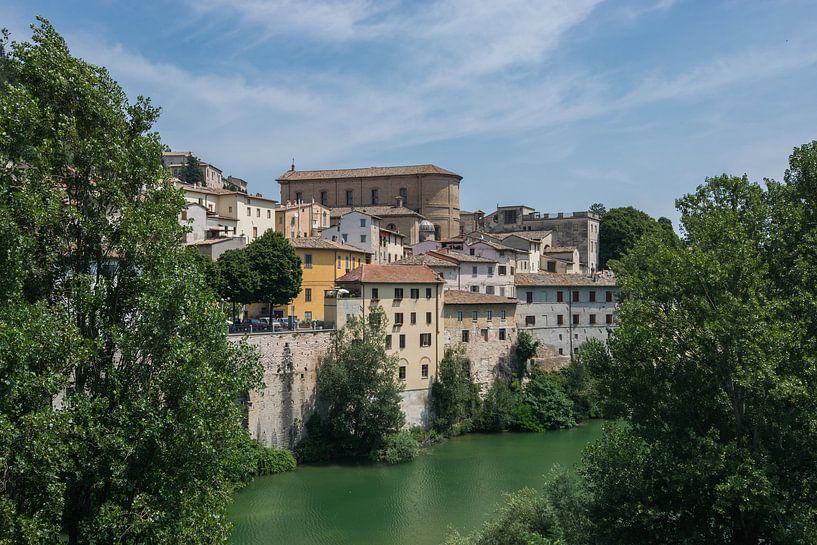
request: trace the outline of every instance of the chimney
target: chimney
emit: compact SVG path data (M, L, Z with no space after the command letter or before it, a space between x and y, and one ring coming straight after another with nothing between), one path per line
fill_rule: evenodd
M256 193L256 195L254 196L261 198L264 196L260 193Z
M404 202L402 196L397 196L396 199L396 207L399 208L403 207Z
M292 172L296 171L295 170L295 161L293 156L290 170Z

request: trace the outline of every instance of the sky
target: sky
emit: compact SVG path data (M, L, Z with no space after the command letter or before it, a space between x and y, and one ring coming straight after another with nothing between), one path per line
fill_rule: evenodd
M36 15L46 17L66 39L73 54L107 68L132 99L144 94L163 109L156 129L173 150L190 150L227 173L248 180L250 190L278 199L277 178L294 161L298 170L432 163L461 174L461 209L491 211L499 204L527 204L543 212L586 210L595 201L610 207L633 206L677 221L674 199L693 190L709 176L746 173L752 180L782 179L792 147L817 139L817 2L810 0L242 0L119 1L115 0L0 0L0 25L9 29L14 40L27 41Z

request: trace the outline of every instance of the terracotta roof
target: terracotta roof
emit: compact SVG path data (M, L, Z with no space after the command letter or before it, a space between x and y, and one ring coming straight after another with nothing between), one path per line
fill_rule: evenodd
M539 242L546 236L552 233L552 231L524 231L520 232L515 232L497 233L491 234L501 240L503 240L511 236L515 236L520 238L534 242Z
M429 253L423 254L413 255L395 262L395 264L402 265L426 265L432 267L440 267L457 268L456 264L449 260L443 259Z
M424 265L364 264L338 279L336 283L375 283L398 284L421 283L440 284L444 282L434 271Z
M484 244L497 250L502 251L507 251L519 253L529 253L527 251L515 248L498 243L489 240L481 239L474 239L470 242L467 245Z
M521 286L616 286L615 276L606 274L601 274L591 277L581 274L541 273L518 273L515 277L515 285Z
M381 217L392 216L414 216L423 219L422 215L415 211L405 207L401 207L381 205L371 205L373 206L355 207L335 207L330 209L330 217L337 218L354 211L362 212L371 216Z
M444 290L444 304L517 304L517 299L497 295L457 290Z
M467 254L455 251L445 248L446 249L435 250L427 252L438 257L459 263L465 262L482 263L498 263L496 260L480 256Z
M289 240L293 247L304 249L318 249L341 250L365 254L371 252L366 252L356 247L337 241L328 240L318 237L300 237Z
M462 180L461 176L455 173L431 164L415 165L384 167L375 167L306 171L288 170L276 179L278 181L307 180L351 178L378 177L404 175L443 175L452 176Z

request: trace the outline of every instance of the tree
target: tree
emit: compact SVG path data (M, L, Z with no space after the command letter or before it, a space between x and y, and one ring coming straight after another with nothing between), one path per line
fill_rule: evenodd
M540 342L536 340L526 331L520 331L518 335L515 349L516 361L516 372L517 376L520 380L526 376L529 360L536 355Z
M333 333L332 344L318 372L317 397L325 415L328 437L336 447L336 451L344 455L367 455L382 445L385 437L400 430L404 422L404 416L400 408L401 386L397 378L398 361L396 355L386 353L385 342L387 319L383 310L378 306L372 306L367 317L354 317L341 329Z
M248 437L236 401L239 394L260 384L260 367L254 351L226 342L222 315L199 267L179 243L184 229L176 221L184 205L183 195L164 176L159 136L150 131L159 111L141 96L132 104L106 71L71 56L65 42L47 21L40 19L31 43L12 43L7 60L13 77L0 98L0 254L0 543L225 543L229 533L226 511L236 476L246 471Z
M628 250L634 246L644 234L658 231L659 223L646 213L632 207L612 208L604 214L599 231L599 266L603 268L607 267L610 260L620 259Z
M524 386L520 404L516 406L515 414L516 426L526 431L543 431L547 429L557 429L575 426L575 421L573 415L573 402L565 395L558 372L545 372L539 368L534 368L530 375L530 379Z
M244 249L252 283L252 298L254 302L265 302L270 304L270 318L272 318L272 305L285 305L298 294L301 288L302 276L301 262L293 247L280 233L268 230Z
M201 185L205 184L204 174L200 162L194 155L190 154L187 158L184 168L180 171L180 180L185 183L193 185L196 184Z
M520 400L520 388L517 380L502 377L498 377L489 389L482 404L482 408L475 423L476 430L487 432L501 432L509 430L514 422L514 411Z
M607 212L605 205L597 202L592 204L589 209L592 212L596 214L603 219Z
M479 387L472 381L470 372L471 362L465 355L462 348L446 348L444 355L440 362L439 370L431 389L430 403L433 416L433 426L441 433L457 435L470 429L472 419L477 413L479 406Z
M219 258L216 263L217 292L221 298L234 304L238 303L242 305L254 302L254 295L256 291L257 275L251 270L245 249L232 249L224 252ZM233 314L235 318L235 308Z

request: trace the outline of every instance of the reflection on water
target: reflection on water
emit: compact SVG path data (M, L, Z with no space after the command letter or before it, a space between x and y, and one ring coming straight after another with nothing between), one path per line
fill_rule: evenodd
M536 434L469 435L453 439L435 447L429 453L408 464L388 466L367 463L344 465L305 466L292 473L260 478L239 493L230 511L230 518L236 524L230 542L235 545L349 545L381 544L400 545L438 545L443 539L449 526L467 533L483 522L498 504L502 494L526 486L539 487L553 463L571 467L577 460L584 445L600 436L601 422L592 422L576 429Z

